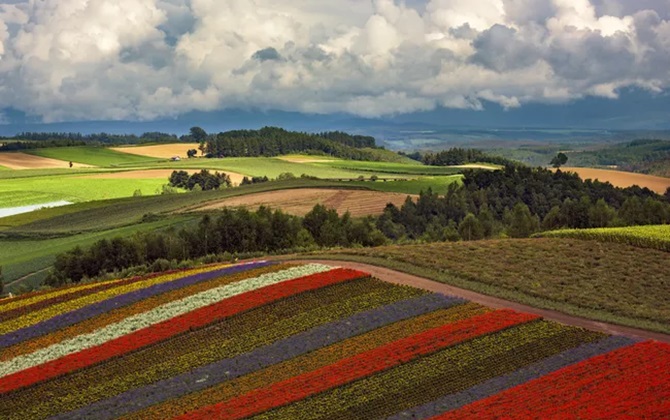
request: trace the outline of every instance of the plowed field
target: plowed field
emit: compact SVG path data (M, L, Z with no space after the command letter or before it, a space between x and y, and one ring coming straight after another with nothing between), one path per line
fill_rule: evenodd
M670 185L670 178L661 177L635 173L601 169L589 168L584 168L566 167L560 169L565 172L572 172L576 173L584 180L589 179L598 180L602 182L610 182L613 186L624 188L636 185L647 188L660 194L664 193Z
M62 168L69 168L69 162L61 160L46 158L19 152L7 152L5 153L0 153L0 166L15 170L28 169L39 169ZM73 166L75 168L92 167L89 165L74 163Z
M112 150L130 154L158 158L163 158L168 159L177 156L181 157L182 159L187 157L187 150L194 149L198 150L198 143L175 143L173 144L167 144L147 146L127 147L113 148Z
M226 207L237 207L256 208L263 205L281 209L288 213L296 215L305 215L318 203L337 210L339 214L349 211L353 217L381 214L386 204L391 202L398 206L404 202L407 194L377 192L373 191L329 189L293 189L259 193L225 199L198 209L202 210L208 210Z

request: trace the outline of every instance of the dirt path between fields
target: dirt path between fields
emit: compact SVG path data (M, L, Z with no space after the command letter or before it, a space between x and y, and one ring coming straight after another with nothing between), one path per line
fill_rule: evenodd
M381 267L357 262L309 259L291 262L310 263L319 263L327 265L337 265L355 269L366 272L379 279L396 284L406 285L448 295L460 297L485 306L497 309L507 308L522 312L536 314L548 320L613 335L620 335L642 340L656 340L661 342L670 343L670 335L648 331L630 327L615 325L569 315L556 311L536 308L522 304L474 292L431 280Z

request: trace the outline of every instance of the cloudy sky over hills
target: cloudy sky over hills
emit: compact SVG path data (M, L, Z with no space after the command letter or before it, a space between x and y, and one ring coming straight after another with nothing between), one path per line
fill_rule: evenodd
M4 0L0 6L0 109L19 111L47 122L98 120L147 120L175 117L186 112L252 108L323 114L344 113L365 117L378 117L447 108L479 110L491 102L511 111L543 104L569 104L584 97L598 97L621 101L620 90L633 87L652 99L665 96L670 86L670 0L409 0L405 2L390 0L285 0Z

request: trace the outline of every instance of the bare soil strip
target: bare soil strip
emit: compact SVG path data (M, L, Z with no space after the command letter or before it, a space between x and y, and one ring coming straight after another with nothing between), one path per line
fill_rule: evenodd
M228 207L243 207L253 209L263 206L281 209L290 214L304 216L317 204L322 204L337 211L341 214L349 211L353 217L381 214L390 201L399 207L405 200L408 194L390 193L360 190L324 189L308 188L310 189L299 189L272 191L229 198L211 203L197 210L210 210Z
M127 171L104 173L84 176L84 178L95 179L159 179L163 178L167 181L174 170L169 169L158 169L154 170L147 170ZM230 177L233 184L238 186L242 181L245 175L227 171L218 171L219 173L226 173ZM200 169L180 169L178 170L182 170L192 174L200 171ZM216 170L211 170L212 173L217 172Z
M34 169L69 168L69 162L66 161L48 158L32 155L20 152L4 152L0 154L0 166L15 170ZM81 164L73 162L73 168L88 168L92 167L91 165Z
M198 150L198 155L200 155L200 151L198 149L199 143L173 143L171 144L167 144L148 146L122 147L110 149L119 152L148 157L169 159L178 156L183 159L187 158L187 150L194 149Z
M670 178L661 177L622 171L591 168L585 168L565 167L560 170L566 172L572 172L576 173L583 179L596 179L602 182L610 182L613 186L624 188L636 185L642 187L646 187L662 195L670 185Z
M459 297L493 308L499 309L506 308L538 315L548 320L584 328L613 335L620 335L643 340L656 340L661 342L670 343L670 335L648 331L640 329L610 324L569 315L556 311L540 309L506 300L481 294L423 278L381 267L357 262L310 259L310 260L291 261L299 263L319 263L327 265L333 265L356 269L366 272L379 279L396 284L406 285L444 294Z

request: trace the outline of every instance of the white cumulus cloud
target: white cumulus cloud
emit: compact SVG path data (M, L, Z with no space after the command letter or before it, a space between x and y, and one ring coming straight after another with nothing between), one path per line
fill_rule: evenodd
M315 113L343 112L372 117L425 110L440 106L481 109L483 101L495 102L508 109L534 102L556 103L573 100L588 95L615 98L622 87L635 86L658 93L670 88L670 4L665 0L411 0L343 0L336 2L308 0L154 0L13 0L0 4L0 109L13 108L47 121L120 119L143 120L174 116L191 111L249 107Z

